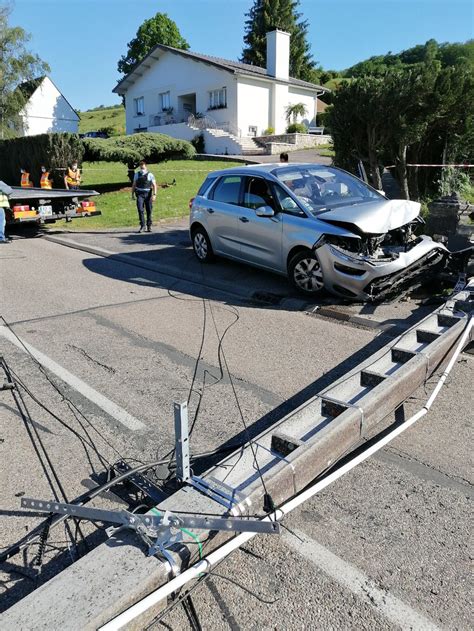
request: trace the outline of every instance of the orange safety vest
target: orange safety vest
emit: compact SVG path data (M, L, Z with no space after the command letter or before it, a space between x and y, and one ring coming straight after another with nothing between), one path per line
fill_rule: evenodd
M49 179L49 172L45 172L41 174L40 183L40 187L43 189L52 189L52 180Z
M66 180L69 185L73 185L78 186L80 182L80 168L75 171L74 171L70 168L68 168L67 173Z
M33 183L31 182L29 178L30 174L26 172L22 172L24 173L21 173L21 187L23 187L28 188L33 187Z

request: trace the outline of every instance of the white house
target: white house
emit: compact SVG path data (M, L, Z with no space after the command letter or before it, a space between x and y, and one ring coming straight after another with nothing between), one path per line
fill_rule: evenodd
M304 103L308 112L303 122L314 126L317 109L317 97L328 90L314 84L289 77L289 34L277 29L267 34L267 69L177 49L159 44L114 88L114 92L125 97L127 134L143 131L162 133L190 141L202 130L204 134L207 153L240 153L256 147L251 137L262 135L268 128L273 128L276 134L284 133L287 125L286 109L289 104Z
M77 133L78 131L80 117L48 76L44 76L33 80L25 82L18 87L23 93L27 101L20 113L23 120L23 135L28 136L53 132L66 132Z

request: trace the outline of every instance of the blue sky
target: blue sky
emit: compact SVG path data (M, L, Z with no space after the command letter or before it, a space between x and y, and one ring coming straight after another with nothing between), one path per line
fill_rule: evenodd
M30 48L51 65L51 78L77 110L118 102L117 97L111 93L118 77L116 66L118 60L126 51L126 45L134 36L139 25L157 12L167 13L176 23L194 51L238 60L242 50L245 14L253 4L251 0L73 0L14 0L10 24L21 26L32 35ZM309 38L314 58L325 68L342 69L373 55L399 51L432 38L440 41L463 41L474 37L473 0L300 0L300 10L309 23Z

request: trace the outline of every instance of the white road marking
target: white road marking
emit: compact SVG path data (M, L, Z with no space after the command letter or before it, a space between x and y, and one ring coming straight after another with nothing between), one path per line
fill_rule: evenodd
M285 543L316 566L342 586L348 589L392 623L405 630L422 631L433 631L439 629L434 623L388 592L376 587L371 579L362 572L299 530L294 530L295 534L304 541L301 541L287 531L283 535Z
M41 365L49 370L74 389L130 430L141 430L146 428L145 424L131 415L125 410L74 375L43 353L23 340L20 341L6 326L0 326L0 334L16 346L25 352L29 352Z

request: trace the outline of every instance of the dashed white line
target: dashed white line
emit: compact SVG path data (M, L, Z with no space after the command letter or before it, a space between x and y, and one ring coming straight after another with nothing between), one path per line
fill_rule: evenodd
M40 364L54 374L120 423L129 429L135 431L145 429L146 425L115 403L100 393L43 353L28 343L16 337L14 333L4 326L0 326L0 335L25 352L29 352Z
M405 630L422 631L432 631L440 629L433 622L390 593L375 586L373 581L357 568L342 559L304 533L298 530L292 530L298 536L296 537L286 531L283 535L285 543L320 569L339 584L346 588L382 615L393 624Z

